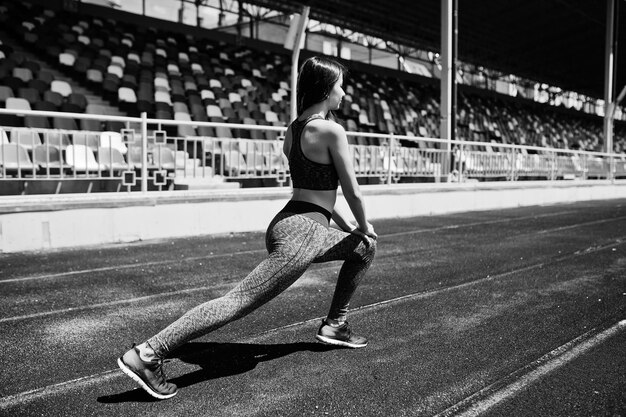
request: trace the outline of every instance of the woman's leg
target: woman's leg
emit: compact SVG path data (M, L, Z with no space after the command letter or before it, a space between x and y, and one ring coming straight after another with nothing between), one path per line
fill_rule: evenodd
M324 249L313 262L317 263L341 260L345 261L340 271L331 305L327 318L340 323L346 320L350 300L363 277L373 261L376 250L376 240L369 238L364 239L356 235L330 228L324 243Z
M222 297L211 300L190 310L179 319L148 340L148 344L154 351L157 356L163 358L183 343L208 333L246 315L278 295L296 281L305 271L315 258L321 245L320 239L324 237L326 230L324 226L304 216L290 216L273 222L268 229L267 242L269 257L263 261L242 281L234 288Z

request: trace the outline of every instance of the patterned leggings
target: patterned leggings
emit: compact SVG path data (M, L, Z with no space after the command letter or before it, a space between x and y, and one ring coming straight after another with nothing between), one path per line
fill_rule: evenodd
M303 214L296 214L282 211L271 222L266 233L266 245L269 255L242 281L234 288L223 296L197 306L147 341L158 356L163 358L185 342L206 334L248 314L277 296L295 282L311 264L340 260L344 260L338 278L328 317L337 320L344 320L347 314L350 299L374 258L376 247L376 241L372 239L365 240L358 236L328 227L328 222Z

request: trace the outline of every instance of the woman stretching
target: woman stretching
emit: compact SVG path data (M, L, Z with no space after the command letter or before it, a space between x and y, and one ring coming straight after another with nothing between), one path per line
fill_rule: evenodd
M266 233L267 258L233 289L223 296L209 301L190 310L176 321L143 343L130 349L117 361L120 368L152 396L159 399L170 398L177 393L177 386L166 381L163 372L163 360L175 349L186 342L199 337L246 315L278 295L296 281L312 263L344 260L327 317L323 320L316 337L320 342L353 348L366 347L367 339L352 333L346 319L350 299L374 258L377 235L367 219L362 198L351 161L346 134L341 126L328 119L331 111L339 108L344 93L342 86L345 68L337 62L321 57L314 57L307 60L300 69L297 88L298 116L288 128L284 143L284 154L288 157L293 187L292 198L270 223ZM358 224L356 228L335 206L339 182L352 213ZM331 219L343 230L328 227Z

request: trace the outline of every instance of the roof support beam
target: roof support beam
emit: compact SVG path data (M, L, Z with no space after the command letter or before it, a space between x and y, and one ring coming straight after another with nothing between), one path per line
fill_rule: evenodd
M441 63L442 67L441 72L441 89L440 112L440 138L450 140L455 139L456 91L455 93L456 73L456 36L457 28L456 24L457 6L457 0L441 0L441 17L442 21L441 30ZM451 150L451 143L449 140L446 145L448 155Z
M290 34L288 34L285 46L287 48L292 47L291 87L291 101L290 105L291 109L291 121L295 120L298 116L297 111L297 84L299 56L308 22L308 18L310 10L310 6L304 6L300 15L296 15L292 24L295 31L293 41L293 45L288 45L292 40L290 35L292 31L290 27Z
M613 122L614 92L615 88L614 83L615 57L616 47L615 49L616 14L615 10L616 0L607 0L606 38L605 39L605 66L604 89L605 112L604 117L604 152L613 152Z

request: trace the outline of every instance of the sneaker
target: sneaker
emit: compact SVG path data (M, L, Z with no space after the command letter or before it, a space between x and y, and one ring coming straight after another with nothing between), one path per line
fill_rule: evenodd
M123 372L134 380L149 394L158 399L167 399L172 397L177 394L177 385L167 382L163 369L163 360L147 361L142 360L139 355L139 350L134 346L116 361Z
M344 322L341 326L335 327L328 325L324 319L315 338L320 341L331 345L355 348L361 348L366 347L368 342L365 337L353 335L349 326L348 322Z

